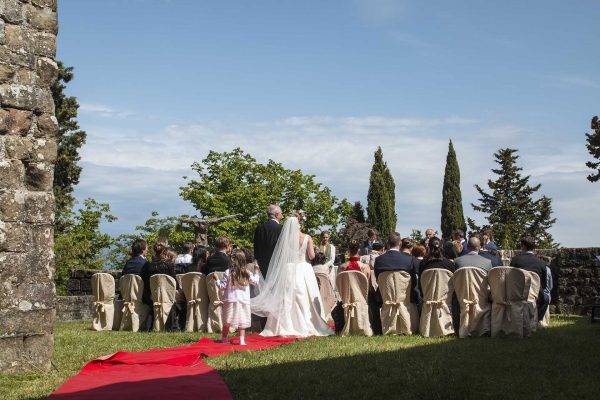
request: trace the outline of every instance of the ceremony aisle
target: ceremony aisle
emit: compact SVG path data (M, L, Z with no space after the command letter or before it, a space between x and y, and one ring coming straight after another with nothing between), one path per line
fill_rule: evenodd
M69 379L48 398L52 400L97 399L131 400L141 398L146 400L168 398L175 398L179 400L196 399L232 399L228 388L214 368L205 364L202 358L212 357L239 351L273 348L300 339L292 338L265 338L255 333L246 337L247 346L240 346L238 337L232 337L232 344L219 343L205 337L192 345L140 352L120 352L94 359L84 366L79 373Z

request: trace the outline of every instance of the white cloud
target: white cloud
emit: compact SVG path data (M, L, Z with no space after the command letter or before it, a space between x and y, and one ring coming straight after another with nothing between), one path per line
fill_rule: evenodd
M209 150L228 151L238 146L262 162L272 159L290 168L300 168L306 173L315 174L319 181L332 188L335 195L365 202L373 154L379 144L383 148L385 159L395 179L399 231L407 235L412 228L438 227L444 166L449 138L453 139L461 169L463 202L466 215L483 222L470 206L478 197L473 185L477 183L483 186L492 175L493 153L501 147L519 147L524 173L532 175L532 183L543 183L542 192L553 198L558 222L552 231L558 241L569 246L593 245L592 239L584 233L594 229L588 204L593 198L597 205L598 196L591 192L582 167L585 157L576 145L558 146L549 155L547 149L539 150L539 136L526 135L527 130L512 124L490 126L475 119L458 116L441 117L429 119L374 116L355 117L297 116L285 119L231 124L222 122L188 125L171 125L155 131L130 131L122 135L103 134L102 130L88 129L88 142L83 150L84 172L77 196L90 195L117 204L121 231L126 231L143 222L151 210L157 210L166 215L192 209L177 196L183 175L192 176L191 164L204 158Z
M82 103L79 108L80 112L98 116L107 118L111 118L124 119L135 115L135 113L130 111L125 111L123 110L119 111L102 104Z

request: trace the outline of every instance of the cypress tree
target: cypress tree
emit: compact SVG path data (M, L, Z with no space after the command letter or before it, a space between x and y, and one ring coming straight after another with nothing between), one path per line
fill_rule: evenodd
M452 141L450 139L448 149L443 186L441 213L441 227L443 239L451 239L451 234L453 230L460 229L466 233L466 224L463 211L461 190L460 187L460 171Z
M489 224L493 231L495 242L506 249L518 249L520 239L525 236L532 236L536 238L540 248L557 247L548 231L557 219L551 217L552 213L551 199L545 196L535 200L531 196L540 189L541 183L531 187L529 183L530 176L521 177L522 168L518 167L516 163L519 157L516 149L507 148L500 150L494 154L496 162L500 167L492 170L497 176L496 180L488 180L488 186L492 193L487 193L478 185L474 185L481 197L478 205L471 204L475 211L486 213ZM469 219L470 228L478 229L473 221Z
M366 221L364 210L364 209L360 201L356 201L358 202L355 202L351 212L350 217L351 218L355 220L359 223L365 223Z
M586 166L594 170L594 172L586 177L591 182L597 182L600 178L600 119L596 116L592 118L591 124L591 128L595 132L588 134L586 132L587 142L586 147L591 156L599 161L593 163L592 161L586 162Z
M395 184L387 165L383 160L383 153L379 146L374 156L375 160L371 170L369 187L367 199L368 200L367 209L367 221L370 225L375 226L382 238L384 238L395 231L397 219L395 208Z
M78 184L82 168L77 164L80 159L79 150L86 140L86 132L81 130L77 121L77 113L79 106L76 97L65 95L66 84L74 78L73 67L66 67L58 60L58 78L51 88L55 107L55 112L58 123L57 157L54 174L53 188L56 206L55 229L55 236L63 233L70 222L73 207L75 200L73 194L74 186Z

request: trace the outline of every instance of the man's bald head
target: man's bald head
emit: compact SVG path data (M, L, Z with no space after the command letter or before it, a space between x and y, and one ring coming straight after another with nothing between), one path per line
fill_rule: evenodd
M471 236L473 237L470 237L467 243L467 247L469 251L475 251L479 252L481 245L480 239L476 236Z

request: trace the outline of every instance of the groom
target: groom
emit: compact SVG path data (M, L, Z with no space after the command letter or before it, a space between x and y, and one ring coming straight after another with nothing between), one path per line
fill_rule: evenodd
M278 205L270 205L267 210L267 214L269 219L267 222L258 225L255 230L254 237L254 251L255 259L258 264L263 277L266 278L270 261L276 244L282 229L282 225L279 223L283 217L281 209Z

